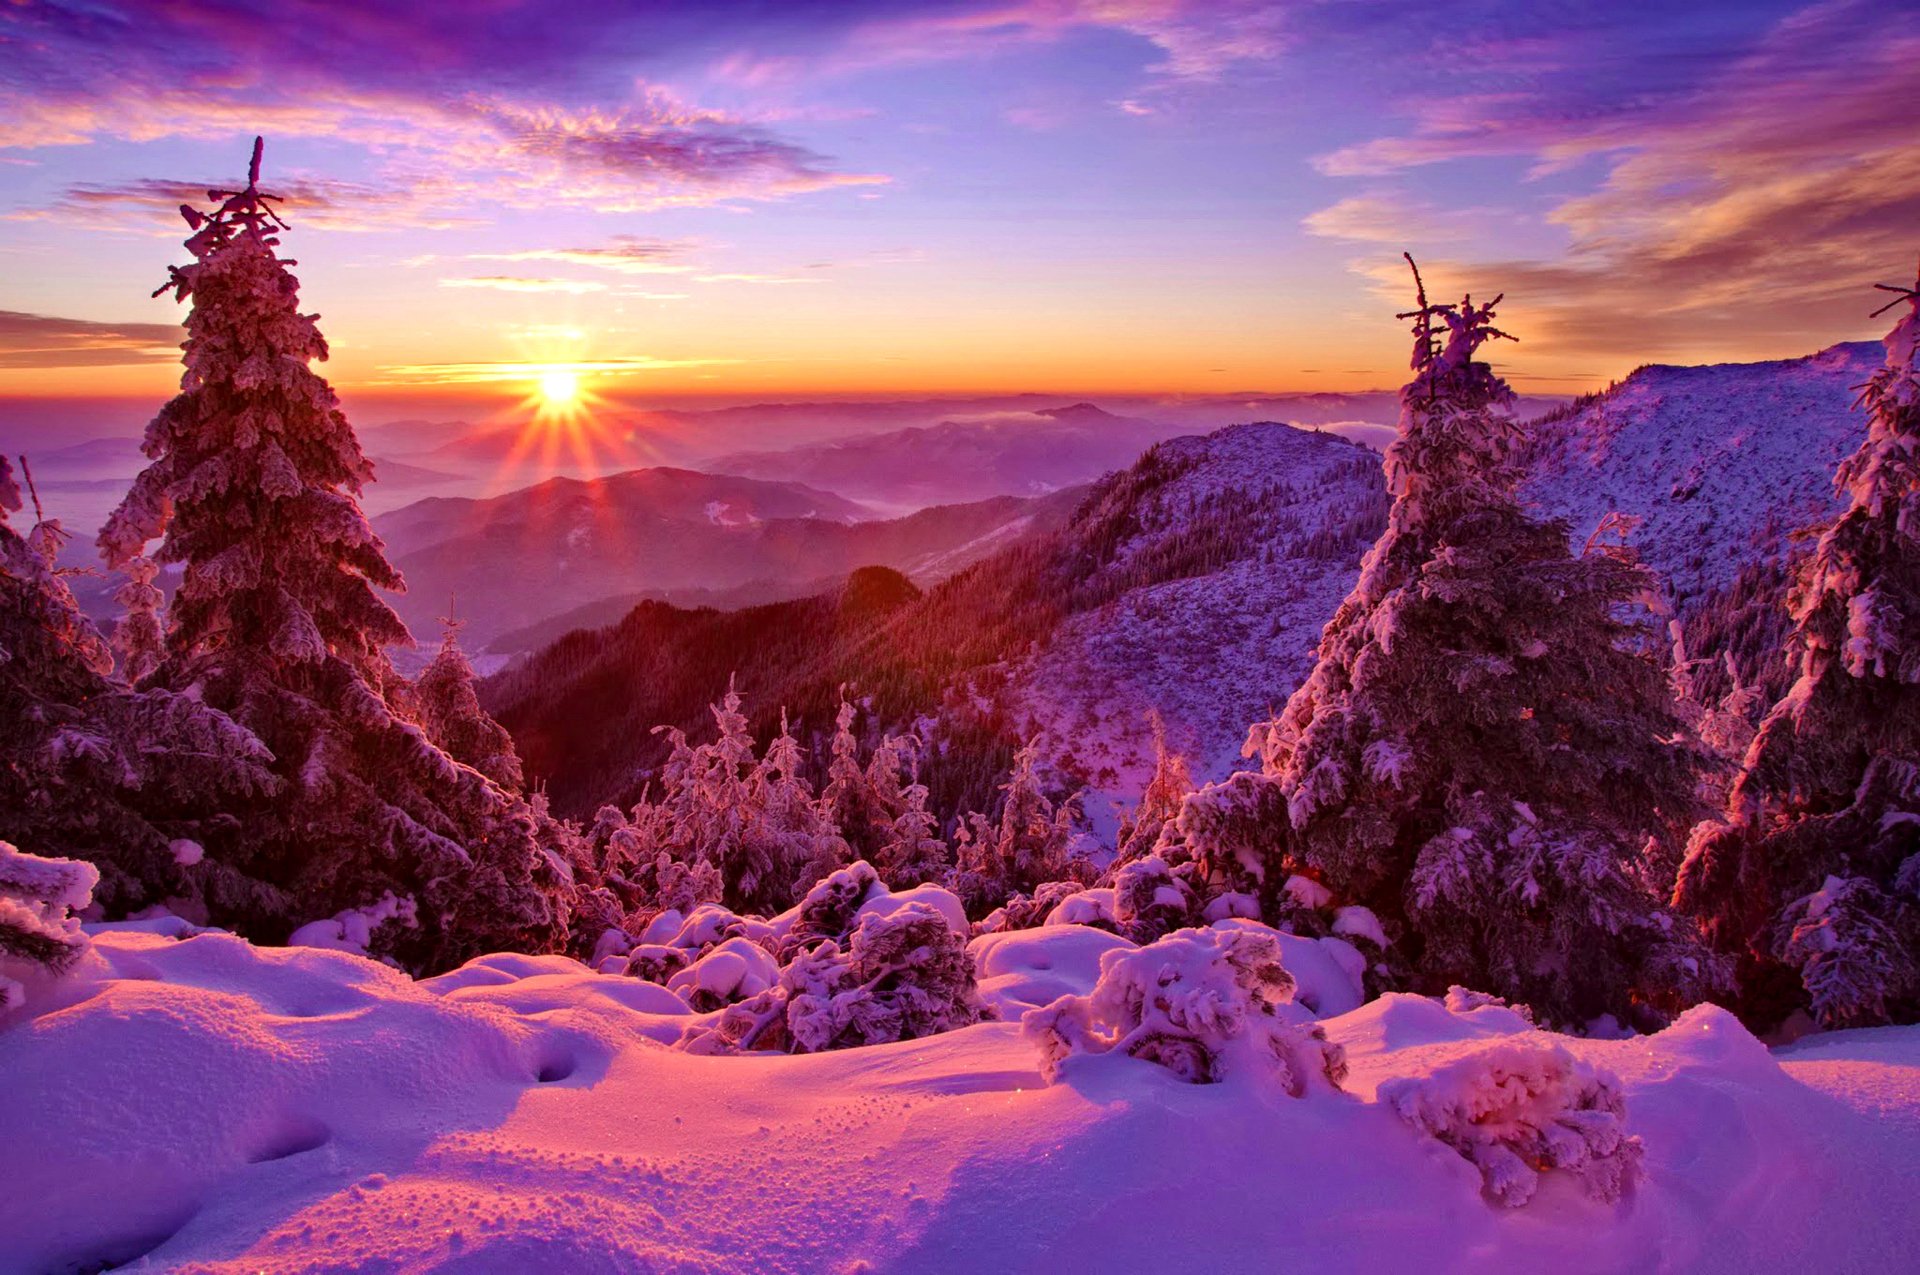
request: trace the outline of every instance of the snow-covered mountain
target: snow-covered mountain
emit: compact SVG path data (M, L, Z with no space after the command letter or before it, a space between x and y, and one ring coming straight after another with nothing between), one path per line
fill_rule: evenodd
M1017 740L1043 732L1065 778L1131 800L1152 760L1147 710L1160 708L1178 745L1228 765L1255 707L1281 701L1304 670L1320 628L1345 592L1361 551L1378 534L1385 507L1378 454L1334 434L1256 423L1163 444L1095 486L1056 530L1038 527L918 597L890 596L889 605L849 614L837 594L730 614L647 606L599 633L575 633L489 684L487 699L520 741L531 772L551 780L558 807L586 812L637 791L663 746L645 730L657 721L701 729L705 705L720 697L734 673L762 729L787 709L804 732L828 726L843 683L890 729L922 721L947 753L935 776L937 805L987 805ZM1098 795L1090 812L1099 818L1111 803Z
M1619 511L1642 519L1629 540L1662 575L1682 605L1731 584L1745 566L1796 550L1792 534L1842 509L1832 487L1833 468L1864 439L1865 419L1853 406L1859 389L1885 357L1876 343L1849 343L1795 360L1689 367L1658 365L1643 367L1615 386L1539 423L1526 494L1539 508L1570 519L1576 542L1585 540L1608 512Z

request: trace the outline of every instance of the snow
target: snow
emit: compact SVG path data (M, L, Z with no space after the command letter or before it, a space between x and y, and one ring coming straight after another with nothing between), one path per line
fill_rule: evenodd
M1903 1268L1920 1238L1920 1027L1819 1034L1771 1053L1722 1011L1703 1006L1658 1035L1610 1042L1549 1036L1497 1004L1454 1012L1435 1000L1395 994L1320 1022L1348 1059L1347 1093L1287 1094L1252 1082L1189 1086L1148 1062L1109 1056L1049 1087L1015 1021L987 1022L924 1040L810 1056L699 1057L661 1047L696 1017L667 989L554 957L490 956L424 983L348 952L257 948L215 931L178 939L130 928L96 927L90 954L46 1000L0 1019L0 1273L78 1269L114 1262L181 1271L967 1271L1306 1269L1859 1270ZM1614 1204L1588 1198L1568 1174L1548 1171L1524 1208L1489 1205L1478 1172L1454 1150L1410 1127L1381 1095L1396 1080L1429 1081L1492 1046L1553 1050L1618 1078L1628 1134L1642 1141L1642 1180ZM1101 951L1130 951L1124 940L1079 926L988 936L972 946L984 983L1091 993Z

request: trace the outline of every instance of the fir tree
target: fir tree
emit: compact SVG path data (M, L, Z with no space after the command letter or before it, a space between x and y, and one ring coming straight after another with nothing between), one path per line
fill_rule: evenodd
M215 918L261 940L278 940L306 921L373 904L389 893L417 904L419 927L376 937L377 948L417 969L441 968L480 951L551 948L565 931L566 860L538 845L539 814L437 748L389 705L399 686L384 649L411 638L378 590L403 587L355 499L373 473L329 385L309 365L328 356L314 316L299 312L296 280L276 250L284 225L258 184L261 147L257 139L247 187L208 193L219 205L208 215L184 207L191 264L173 268L168 286L178 300L192 299L181 391L149 425L142 449L151 460L99 535L109 566L123 566L159 537L158 561L185 569L168 618L165 655L149 684L199 697L255 733L273 753L277 798L233 812L243 827L226 861L248 884L207 900Z
M1723 817L1696 828L1676 889L1675 903L1701 916L1711 937L1742 961L1743 1007L1749 1019L1766 1025L1803 1006L1828 1027L1920 1019L1920 363L1920 286L1909 289L1878 285L1900 294L1891 307L1906 306L1885 340L1886 360L1861 395L1869 416L1866 441L1837 470L1836 485L1849 507L1821 536L1790 596L1799 679L1765 717L1746 754Z
M128 559L123 568L127 580L114 594L114 600L125 609L123 617L113 633L113 646L119 654L119 672L127 683L137 685L157 667L164 653L164 633L160 616L163 594L154 583L158 573L158 565L142 554Z
M1414 319L1413 381L1403 390L1400 434L1385 457L1393 504L1386 531L1365 559L1359 581L1322 634L1316 666L1276 720L1251 732L1263 769L1199 792L1184 805L1180 824L1198 859L1257 884L1271 915L1280 913L1283 883L1296 873L1332 892L1332 904L1371 908L1391 934L1390 969L1428 992L1459 982L1526 1001L1555 1021L1584 1021L1605 1013L1645 1020L1705 992L1714 973L1647 883L1649 841L1673 835L1693 813L1700 756L1685 744L1650 634L1627 614L1652 581L1624 550L1572 556L1563 524L1532 519L1516 498L1518 427L1510 416L1511 391L1476 354L1486 341L1506 336L1491 325L1496 304L1429 305L1422 286Z
M194 697L155 688L133 693L107 679L113 663L105 643L83 615L53 562L60 537L57 523L41 518L24 539L10 526L9 515L23 506L11 463L0 455L0 722L0 838L91 863L100 871L94 902L111 918L156 905L205 920L202 895L229 884L223 861L204 858L205 845L225 847L233 829L224 805L269 795L276 785L264 767L269 752L250 732Z
M433 660L413 684L413 703L417 717L431 740L451 757L481 773L505 790L518 792L524 783L522 766L509 733L479 705L473 667L458 642L459 621L449 617L444 620L442 642Z

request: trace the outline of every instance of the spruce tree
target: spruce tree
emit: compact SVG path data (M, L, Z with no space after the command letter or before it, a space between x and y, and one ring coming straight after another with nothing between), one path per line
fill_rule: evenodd
M113 645L119 656L119 670L122 680L135 686L157 667L164 653L164 631L160 616L163 594L154 583L158 573L158 565L142 554L127 560L123 570L127 578L114 594L114 600L124 608L123 618L113 631Z
M168 285L177 300L190 300L182 392L159 411L143 441L149 464L99 535L108 565L121 567L160 538L156 560L185 568L168 619L165 656L148 683L197 697L229 714L268 745L281 786L276 798L233 812L243 827L226 860L252 887L208 900L215 919L260 940L279 941L303 922L374 904L389 893L417 904L419 926L377 934L375 949L415 969L438 969L487 949L548 949L562 938L569 884L562 855L542 852L538 812L436 747L390 705L400 686L385 648L410 641L406 627L378 592L403 588L355 499L373 473L331 388L309 365L328 356L315 317L299 311L297 281L276 250L284 223L258 185L261 147L257 139L246 189L210 192L212 213L183 208L192 263L172 269Z
M444 620L441 645L433 660L412 685L412 702L415 714L431 740L457 761L475 769L506 791L518 792L524 784L523 768L509 733L479 704L474 669L458 642L459 621L449 617Z
M61 534L55 521L41 518L24 538L13 529L8 516L23 506L10 460L0 455L0 723L0 838L45 854L90 861L101 874L93 901L108 918L160 905L195 920L206 920L203 894L231 886L222 864L204 860L205 845L224 845L234 829L226 805L269 796L275 788L264 744L228 717L192 696L151 688L134 693L108 679L113 662L105 643L83 615L53 561Z
M1287 880L1296 873L1332 892L1332 904L1371 908L1391 937L1384 970L1423 992L1459 983L1527 1002L1553 1022L1584 1022L1605 1013L1644 1022L1706 991L1713 971L1652 889L1650 842L1676 836L1693 814L1700 755L1684 743L1653 637L1629 612L1653 582L1624 550L1573 556L1564 525L1530 517L1516 495L1521 428L1511 417L1512 392L1477 355L1487 341L1507 336L1492 325L1497 302L1429 305L1422 285L1414 320L1413 380L1402 390L1400 431L1384 462L1393 503L1386 531L1364 560L1359 581L1322 633L1316 666L1276 719L1251 733L1263 768L1195 794L1180 816L1196 859L1257 888L1270 915L1282 912Z
M1920 1019L1920 362L1920 285L1910 289L1877 285L1900 296L1887 308L1906 307L1885 339L1886 361L1863 389L1868 437L1838 469L1835 484L1849 507L1822 535L1789 597L1800 677L1762 721L1729 794L1725 815L1696 829L1676 887L1675 903L1701 916L1710 937L1741 960L1743 1010L1755 1023L1770 1024L1803 1007L1828 1028Z

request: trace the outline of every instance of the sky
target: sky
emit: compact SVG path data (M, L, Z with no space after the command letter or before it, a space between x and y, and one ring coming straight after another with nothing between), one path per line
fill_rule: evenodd
M1550 0L1435 5L1207 0L702 0L701 4L489 1L413 6L308 0L9 0L0 24L0 396L165 396L177 382L178 305L147 295L184 256L178 206L242 179L252 136L267 136L263 188L286 197L284 247L333 347L329 379L358 394L510 396L551 365L568 365L604 394L634 398L1049 392L1198 394L1372 388L1404 380L1409 249L1437 292L1505 293L1503 367L1523 391L1594 389L1639 364L1786 357L1874 334L1872 282L1903 279L1920 251L1920 6L1877 3L1584 3Z

